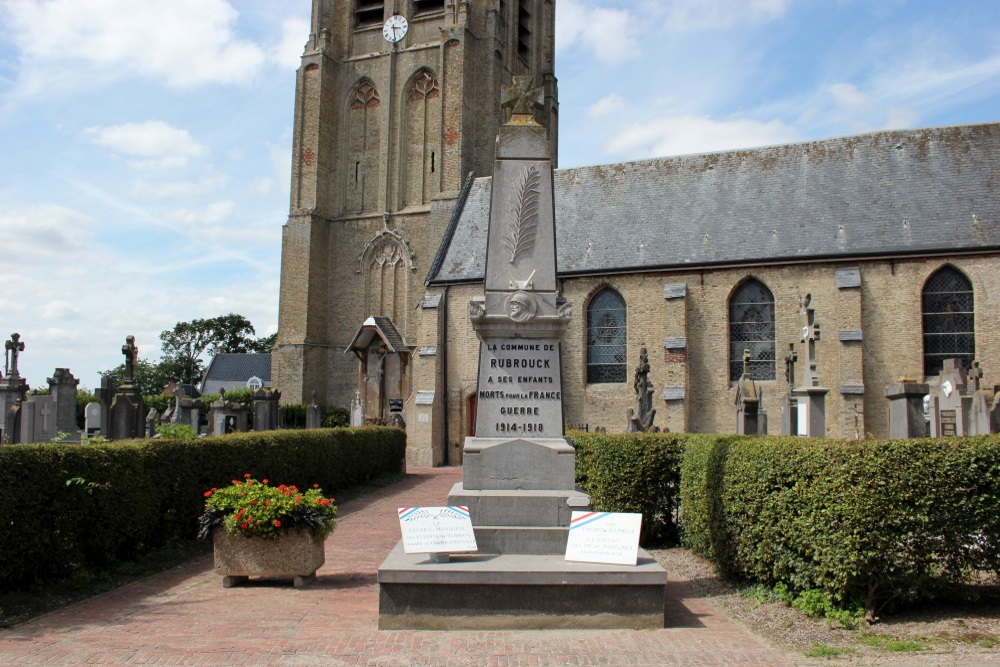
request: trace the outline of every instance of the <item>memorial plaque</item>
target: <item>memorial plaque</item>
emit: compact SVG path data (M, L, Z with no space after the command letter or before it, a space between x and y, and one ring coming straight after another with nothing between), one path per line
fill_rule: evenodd
M941 410L940 413L941 437L951 437L957 435L957 427L956 410Z
M562 437L562 400L558 342L550 339L524 339L498 338L484 341L480 348L479 387L477 410L477 436L482 437Z
M398 508L398 512L405 553L448 553L477 551L476 543L468 507L460 506L420 507Z
M632 565L637 564L638 545L641 527L642 515L637 513L579 512L573 511L566 550L565 561L575 561Z

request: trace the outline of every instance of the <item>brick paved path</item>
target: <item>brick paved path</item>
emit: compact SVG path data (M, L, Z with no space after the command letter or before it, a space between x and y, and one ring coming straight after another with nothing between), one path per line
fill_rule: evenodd
M246 586L224 590L208 556L162 574L8 630L0 630L0 664L118 664L357 665L387 667L610 665L784 665L783 657L732 622L705 600L692 598L683 583L668 583L668 628L662 630L451 632L377 631L377 567L399 538L397 506L442 505L451 486L462 478L460 468L414 469L407 480L342 505L337 529L326 544L327 561L313 585L296 591L289 581L252 581Z

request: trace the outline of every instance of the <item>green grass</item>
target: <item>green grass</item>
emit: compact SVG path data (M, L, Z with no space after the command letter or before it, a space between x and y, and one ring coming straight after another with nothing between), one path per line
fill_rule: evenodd
M805 653L805 657L832 657L840 655L848 655L857 653L855 649L847 647L838 647L821 644L815 644L811 650Z
M925 650L929 647L919 642L908 640L902 640L886 635L859 634L858 640L865 644L887 652L913 652Z

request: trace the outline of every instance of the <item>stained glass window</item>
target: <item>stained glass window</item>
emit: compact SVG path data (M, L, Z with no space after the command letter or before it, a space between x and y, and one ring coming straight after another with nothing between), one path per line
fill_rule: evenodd
M924 377L936 376L942 370L944 358L960 358L967 369L975 357L974 310L972 283L954 267L944 267L935 273L927 280L922 293L922 311L924 358Z
M587 308L587 383L623 383L627 380L626 357L626 303L618 292L607 287L592 298Z
M772 292L762 283L755 279L750 279L740 285L730 298L729 309L729 375L731 381L737 381L742 377L744 364L744 350L749 348L751 377L756 380L775 380L775 337L774 298Z

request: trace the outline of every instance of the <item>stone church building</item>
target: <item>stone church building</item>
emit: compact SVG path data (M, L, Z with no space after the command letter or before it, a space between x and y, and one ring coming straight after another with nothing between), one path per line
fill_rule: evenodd
M1000 381L1000 262L1000 123L875 133L816 142L560 170L554 175L558 270L563 295L574 305L574 315L562 345L566 426L625 431L627 409L634 406L633 371L645 346L657 398L655 426L673 431L736 432L734 397L746 349L772 433L778 432L790 343L802 362L800 299L808 293L822 332L815 345L818 374L826 395L826 435L849 438L888 434L886 388L901 379L933 380L947 357L980 361L986 386ZM279 332L273 353L272 382L289 402L307 402L314 391L324 405L362 404L366 419L406 422L410 465L460 464L463 441L475 424L478 341L469 324L468 302L482 293L495 137L506 116L502 95L514 75L530 75L545 94L536 119L547 128L554 157L557 149L558 97L554 66L554 1L543 0L313 0L312 30L297 77L290 215L283 231Z

